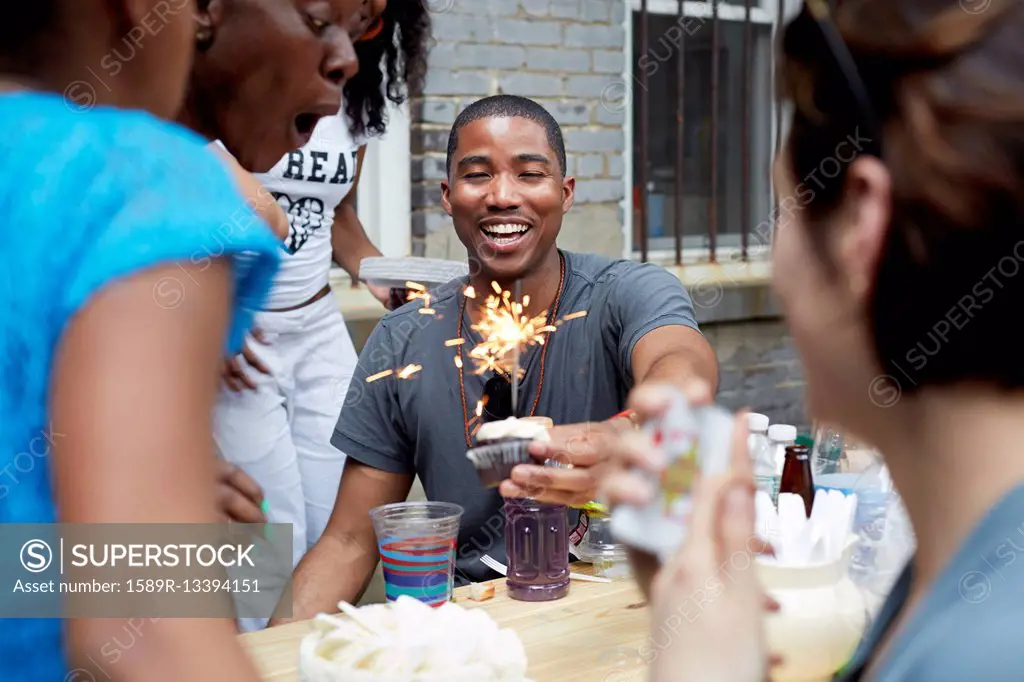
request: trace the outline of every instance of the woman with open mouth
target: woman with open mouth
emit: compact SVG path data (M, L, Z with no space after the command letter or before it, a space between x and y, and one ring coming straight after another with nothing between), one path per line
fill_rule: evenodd
M355 44L361 70L344 85L344 105L319 122L308 143L281 158L268 173L254 175L286 212L290 223L282 265L265 307L257 314L254 333L242 354L228 360L214 418L214 437L221 455L255 480L268 502L271 522L292 524L295 565L321 535L333 508L346 456L331 445L330 439L358 357L328 280L332 260L357 279L362 258L382 255L367 236L355 210L355 193L368 137L385 132L387 99L397 105L420 87L425 71L430 22L426 0L373 0L369 6L372 21ZM240 625L247 630L264 626L267 619L244 619ZM378 299L386 304L390 290L370 287Z

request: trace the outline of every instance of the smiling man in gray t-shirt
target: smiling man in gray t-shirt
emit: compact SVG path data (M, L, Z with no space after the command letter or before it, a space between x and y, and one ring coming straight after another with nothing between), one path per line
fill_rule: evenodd
M410 303L384 317L364 346L331 442L348 457L335 507L324 534L294 573L294 619L332 610L339 600L355 601L371 577L378 558L370 508L406 499L415 475L421 477L428 499L458 503L465 509L458 540L456 578L460 582L486 580L497 576L479 561L485 553L505 563L502 498L544 488L539 500L564 504L582 503L594 496L596 480L589 468L597 463L593 443L630 423L617 418L633 385L648 381L682 384L696 377L716 388L717 366L714 354L697 327L690 298L677 278L658 266L561 251L554 245L563 216L573 203L574 178L564 176L565 154L560 128L543 107L528 99L503 95L480 100L462 112L453 127L448 150L448 180L442 183L442 199L471 262L471 277L444 285L431 292L432 315L421 314L422 302ZM511 292L517 279L530 316L549 312L552 321L569 317L540 345L528 347L521 356L522 375L516 416L547 416L556 423L548 446L535 445L536 465L520 465L498 490L483 488L465 453L474 441L475 409L493 372L477 374L469 350L482 340L471 327L482 318L481 306L494 282ZM554 470L540 466L544 458L569 449L575 469ZM392 375L367 383L367 378L411 365L423 367L407 379ZM456 360L461 348L444 342L463 337L461 372ZM472 300L463 294L468 283L479 293Z

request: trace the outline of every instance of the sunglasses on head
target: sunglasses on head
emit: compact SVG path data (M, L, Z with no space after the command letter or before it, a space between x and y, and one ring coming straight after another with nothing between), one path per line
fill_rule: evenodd
M877 157L881 157L880 127L866 87L851 53L832 18L832 13L828 0L805 0L804 7L819 29L832 59L841 74L857 108L859 117L867 129L870 142L865 145L864 152Z
M512 395L512 389L511 378L499 372L494 372L485 384L483 394L483 411L482 418L483 422L500 421L513 416Z

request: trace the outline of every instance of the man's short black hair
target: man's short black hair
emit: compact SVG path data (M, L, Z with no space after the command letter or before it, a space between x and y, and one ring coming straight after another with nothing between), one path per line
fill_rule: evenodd
M561 128L554 118L542 105L531 99L519 96L502 94L484 98L472 103L458 115L452 127L447 147L446 172L450 177L451 164L458 142L459 131L467 124L481 119L498 117L511 118L523 118L541 125L545 130L549 145L556 155L563 178L566 170L566 153Z

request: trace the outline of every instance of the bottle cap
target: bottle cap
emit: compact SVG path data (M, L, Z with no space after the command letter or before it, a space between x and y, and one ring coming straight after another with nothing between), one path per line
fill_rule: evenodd
M776 441L791 442L795 441L797 434L796 426L784 424L774 424L769 427L768 432L769 439Z
M787 457L792 456L796 457L809 455L809 450L806 446L800 445L791 445L785 447L785 453Z
M769 419L766 415L758 413L747 413L748 428L751 432L755 431L762 432L767 431L769 427Z

